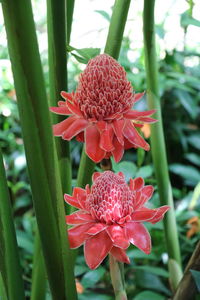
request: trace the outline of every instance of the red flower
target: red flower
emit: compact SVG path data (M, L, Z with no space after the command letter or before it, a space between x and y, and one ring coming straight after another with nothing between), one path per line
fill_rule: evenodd
M143 96L143 93L138 94L134 94L131 85L127 80L125 71L115 59L106 54L102 54L90 60L85 70L80 76L79 82L75 93L60 92L65 101L58 101L58 107L51 107L50 110L55 113L63 115L70 115L70 117L59 123L53 126L53 131L55 136L60 136L65 140L71 140L74 136L79 141L86 143L86 154L95 162L99 162L104 158L109 158L112 154L116 162L120 161L124 153L124 149L140 147L148 151L150 147L139 134L135 127L140 127L145 123L152 123L157 120L148 117L156 111L153 110L144 112L140 112L135 110L131 110L132 106Z
M103 173L93 173L93 184L91 188L87 185L85 190L79 187L74 188L72 196L65 194L64 198L67 203L79 209L79 210L66 217L67 224L74 226L68 230L69 241L71 248L76 248L84 244L84 253L87 265L92 269L97 268L109 252L119 261L127 263L130 262L125 252L131 243L147 254L151 252L151 239L149 234L142 222L149 222L154 224L162 219L169 206L165 206L155 209L150 209L144 206L144 205L152 195L153 191L153 186L144 186L144 180L140 177L131 180L129 185L126 184L123 173L114 174L112 171L106 171Z

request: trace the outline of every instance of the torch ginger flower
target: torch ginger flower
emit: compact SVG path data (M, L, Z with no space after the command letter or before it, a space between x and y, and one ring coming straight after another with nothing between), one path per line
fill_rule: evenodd
M149 151L149 145L139 134L135 127L142 127L144 123L154 123L156 120L149 117L156 111L153 110L142 112L130 109L143 95L144 93L134 94L131 84L127 79L125 69L114 59L106 54L102 54L90 60L85 70L80 76L78 85L75 93L71 93L61 92L61 96L66 100L58 102L58 107L51 107L50 110L55 113L63 115L70 115L70 117L57 124L53 125L53 132L55 136L60 136L65 140L71 140L74 136L78 141L85 142L86 146L86 154L96 163L100 162L103 158L108 158L112 155L117 163L120 161L123 155L125 149L142 147L145 150Z
M162 219L169 206L165 206L155 209L150 209L144 206L147 201L152 196L153 190L153 186L144 186L144 180L140 177L130 180L129 186L125 181L123 173L114 174L112 171L106 171L102 173L97 172L93 174L93 184L91 188L87 185L85 190L79 187L74 188L72 196L65 194L64 198L67 203L79 209L79 210L66 217L66 223L74 226L68 230L68 235L71 248L76 248L84 244L84 254L87 265L92 269L97 268L109 252L120 262L130 263L129 259L125 251L129 247L130 243L134 245L148 255L151 250L151 239L149 233L141 222L149 222L154 224Z

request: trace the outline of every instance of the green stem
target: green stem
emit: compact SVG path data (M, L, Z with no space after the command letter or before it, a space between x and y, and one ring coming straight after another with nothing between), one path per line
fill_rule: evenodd
M121 44L128 13L129 8L131 0L115 0L115 4L114 6L112 15L108 34L105 48L104 52L108 54L116 59L118 59L119 54L120 52Z
M33 266L32 277L31 296L31 300L45 299L46 293L46 282L47 284L46 275L44 261L43 254L41 248L41 244L38 229L37 230L35 236L35 244L34 251Z
M124 272L124 264L119 262L110 254L109 255L110 271L111 279L115 295L115 299L118 300L127 300L127 297L125 289Z
M0 271L2 275L2 279L7 295L8 299L12 300L16 299L16 295L18 295L19 299L25 299L24 289L23 284L21 268L19 259L17 242L16 237L11 205L4 167L2 154L0 148L0 211Z
M0 299L4 300L8 300L8 299L5 286L3 278L1 272L0 273Z
M155 40L154 17L154 8L155 0L144 0L144 11L143 15L144 29L144 37L145 59L147 82L147 96L149 109L156 109L155 118L159 121L151 127L151 142L153 161L154 163L160 199L162 205L169 205L171 208L164 219L164 227L168 254L171 261L175 263L177 268L181 269L181 260L179 244L177 230L171 186L169 178L168 168L162 121L160 101L159 99L158 76L157 57L156 59ZM181 278L181 273L180 270L176 273L179 274L178 279L172 271L171 275L173 282L173 287L177 286L178 282Z
M79 167L77 181L77 186L84 188L86 184L91 184L91 177L93 173L95 168L95 164L85 153L85 146L83 146L82 154Z
M66 0L66 4L67 20L67 45L68 45L70 41L71 31L73 16L74 6L75 0Z
M38 47L30 0L25 1L22 6L18 1L7 0L2 2L4 18L7 35L9 52L11 60L17 97L28 168L30 181L33 197L34 205L47 272L48 277L53 299L76 299L76 291L70 254L66 230L63 197L61 184L54 141L52 136L52 132L44 81Z
M104 52L108 54L116 59L118 59L119 54L123 37L123 34L127 18L129 8L131 0L115 0L115 2L112 15L107 38ZM91 178L95 167L95 163L93 162L88 158L87 157L85 153L85 148L83 148L81 159L81 163L80 165L81 169L79 169L77 183L78 181L79 186L84 186L85 182L87 183L91 181ZM87 177L84 176L84 173L86 169L87 171Z
M66 19L65 6L65 0L60 0L59 2L55 0L47 0L47 14L48 36L48 47L49 69L50 98L50 106L57 106L57 103L60 98L60 92L67 89L67 65L66 42ZM71 168L70 151L70 147L69 142L56 138L56 144L57 150L62 183L63 192L71 193L71 179L72 175ZM56 114L51 114L54 123L58 123L62 121L63 117ZM72 26L68 24L67 28Z

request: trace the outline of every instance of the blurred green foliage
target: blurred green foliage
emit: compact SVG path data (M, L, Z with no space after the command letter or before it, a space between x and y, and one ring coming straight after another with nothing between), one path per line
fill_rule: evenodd
M195 216L200 225L200 190L198 184L200 180L200 160L199 156L200 144L200 133L199 129L200 115L200 54L193 49L188 49L186 44L183 51L174 50L170 52L166 51L163 58L159 62L159 84L170 175L173 188L173 194L175 199L176 211L183 264L185 266L192 253L196 243L200 237L200 233L196 229L188 239L187 235L188 231L194 228L194 224L188 221ZM0 80L0 144L4 153L5 163L15 219L16 229L27 297L30 297L30 290L34 240L36 225L27 172L20 124L14 87L10 74L10 65L6 47L0 47L0 59L2 68ZM127 286L128 299L143 300L164 300L171 295L167 267L167 255L165 246L162 222L154 225L148 224L153 243L153 249L151 255L146 255L131 245L127 252L131 260L131 265L126 266L125 271ZM83 292L79 295L80 300L91 299L108 300L113 299L113 294L109 276L107 259L96 271L89 271L83 259L83 252L80 248L75 269L76 278L83 288ZM153 184L155 188L155 193L149 205L153 207L159 206L159 201L150 153L145 153L141 150L131 150L126 152L122 162L118 164L113 163L114 172L124 171L127 181L132 177L139 176L144 177L146 184ZM143 49L139 49L140 54L135 61L130 61L129 56L131 50L131 41L127 35L123 41L120 57L120 63L124 66L128 77L137 92L146 90ZM78 62L84 62L90 57L98 53L99 49L76 49L71 47L68 54L69 60L69 91L75 90L78 75L82 68ZM71 146L74 186L76 179L82 145L73 140ZM190 24L199 26L199 22L185 13L180 20L184 31ZM43 53L43 64L47 90L48 86L47 54ZM162 25L157 26L158 41L163 38L165 33ZM145 97L137 104L136 109L146 110L146 101ZM103 11L96 11L108 20L110 15ZM44 21L39 26L40 30L44 25ZM47 289L47 299L51 298Z

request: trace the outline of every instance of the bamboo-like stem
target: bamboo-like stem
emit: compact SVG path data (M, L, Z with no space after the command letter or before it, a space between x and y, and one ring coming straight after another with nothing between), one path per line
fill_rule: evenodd
M76 185L80 187L85 188L86 183L87 184L91 184L91 177L93 173L95 168L95 164L85 153L85 144L83 147L82 154L79 167L77 179L77 183Z
M66 16L67 20L67 45L68 45L70 41L71 31L73 17L73 13L74 9L75 0L66 0L66 8L67 18Z
M4 300L8 300L8 299L5 286L3 278L1 272L0 273L0 299Z
M47 14L48 36L48 47L49 69L50 98L50 106L57 106L57 103L60 98L60 92L67 89L67 67L66 36L66 25L65 0L60 0L59 2L55 0L47 0ZM64 192L71 193L71 179L72 175L71 168L70 151L70 147L69 142L56 138L56 144L58 155L59 165L61 174L62 186ZM54 123L59 123L63 118L59 115L55 114L51 114ZM71 27L70 23L67 27ZM72 21L72 15L70 19Z
M2 154L0 148L0 271L2 275L2 279L4 284L8 299L12 300L16 299L16 295L18 295L19 299L25 299L24 289L23 284L21 268L19 259L17 242L16 237L11 205L4 167Z
M183 300L194 299L195 295L197 292L197 287L195 282L193 278L190 270L193 270L200 271L200 243L199 241L192 255L184 272L184 274L179 284L175 294L173 298L173 300Z
M164 219L164 225L167 249L171 265L176 265L177 269L179 266L179 272L171 272L170 276L172 280L173 287L176 287L181 278L181 274L180 270L181 266L181 260L178 237L177 230L171 186L169 178L168 168L162 121L160 101L159 99L158 80L158 71L156 55L155 44L154 14L154 8L155 0L144 0L144 9L143 18L144 28L143 26L144 34L145 62L147 79L147 96L149 109L156 109L155 118L159 121L151 127L151 145L153 161L154 163L160 199L162 205L169 205L171 208ZM171 271L174 268L170 268Z
M125 289L124 272L124 264L119 262L110 254L109 255L110 271L111 279L115 295L115 299L118 300L127 300L127 297Z
M30 0L25 1L22 6L18 1L7 0L2 2L5 25L7 33L9 53L11 58L15 85L21 122L29 175L33 197L34 205L47 271L51 291L54 299L77 299L73 272L73 268L71 264L69 248L65 224L64 207L61 183L58 168L54 140L53 140L46 94L35 29Z
M121 44L128 13L129 8L131 0L115 0L115 2L112 15L108 34L105 48L104 52L116 59L118 59L118 57L120 52Z
M33 261L32 281L31 292L31 300L45 299L46 295L46 284L47 284L45 267L44 263L44 259L41 247L41 244L38 229L37 230L35 236L34 254Z
M105 47L104 52L108 54L116 59L118 59L119 54L123 37L123 34L127 18L129 8L131 0L115 0L115 2L112 15ZM81 157L81 161L80 168L78 173L78 177L77 181L79 185L80 186L84 187L84 183L86 182L87 183L91 181L91 178L95 167L95 163L90 160L90 159L86 157L85 151L84 147L82 153ZM82 175L85 170L87 170L87 177Z

